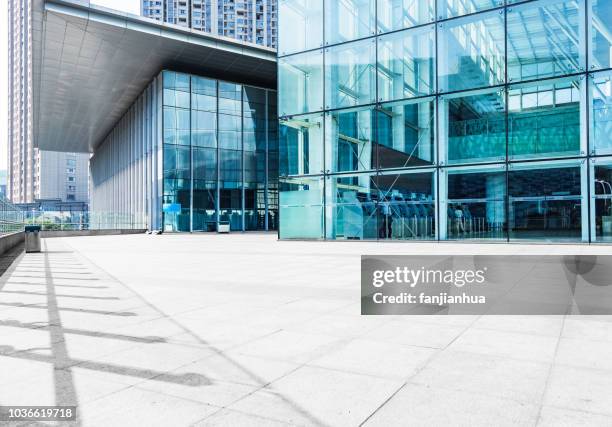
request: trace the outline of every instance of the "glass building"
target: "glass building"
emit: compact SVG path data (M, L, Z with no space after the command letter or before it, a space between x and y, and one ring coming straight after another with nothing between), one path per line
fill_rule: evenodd
M612 242L612 0L541 1L437 0L279 0L278 90L280 170L280 239L433 240L563 241Z
M169 232L216 231L218 223L229 223L231 230L276 230L278 219L278 153L276 91L170 71L163 71L148 87L97 150L91 162L92 185L95 189L91 210L103 212L122 212L134 215L151 229L162 229Z

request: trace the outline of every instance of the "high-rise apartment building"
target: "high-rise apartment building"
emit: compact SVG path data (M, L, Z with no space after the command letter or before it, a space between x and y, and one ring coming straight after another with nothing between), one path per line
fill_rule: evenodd
M16 203L30 203L37 199L60 199L66 201L88 201L88 167L89 153L65 153L40 151L34 147L32 111L32 10L30 0L9 0L8 5L9 32L8 61L9 94L8 123L7 198Z
M243 41L275 48L277 40L277 20L276 1L266 0L142 0L142 15L153 19L183 26L214 34L237 39Z

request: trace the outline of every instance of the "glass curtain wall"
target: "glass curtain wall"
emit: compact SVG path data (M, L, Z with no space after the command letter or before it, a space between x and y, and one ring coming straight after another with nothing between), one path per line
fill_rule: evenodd
M612 0L500 0L421 0L284 1L279 8L280 40L287 40L287 48L279 50L279 101L280 237L363 240L458 239L612 242L612 78ZM301 222L309 225L302 231L296 226Z
M277 228L278 194L278 148L276 127L269 125L276 120L276 92L269 90L164 70L163 75L163 222L165 231L216 231L219 223L228 223L231 230L272 230Z

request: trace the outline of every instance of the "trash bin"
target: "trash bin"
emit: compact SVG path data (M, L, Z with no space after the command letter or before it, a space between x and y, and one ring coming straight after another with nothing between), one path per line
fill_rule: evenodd
M25 226L25 249L27 253L41 252L41 239L40 235L41 227L39 226Z
M226 221L219 221L217 228L218 233L223 234L231 233L230 232L230 222Z

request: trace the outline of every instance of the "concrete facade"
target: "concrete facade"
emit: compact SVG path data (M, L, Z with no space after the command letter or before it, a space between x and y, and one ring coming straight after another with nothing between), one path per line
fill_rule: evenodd
M7 196L13 203L30 203L40 198L88 202L88 154L41 151L37 150L33 135L32 91L32 0L10 0L8 4L9 12L9 86L8 161Z

